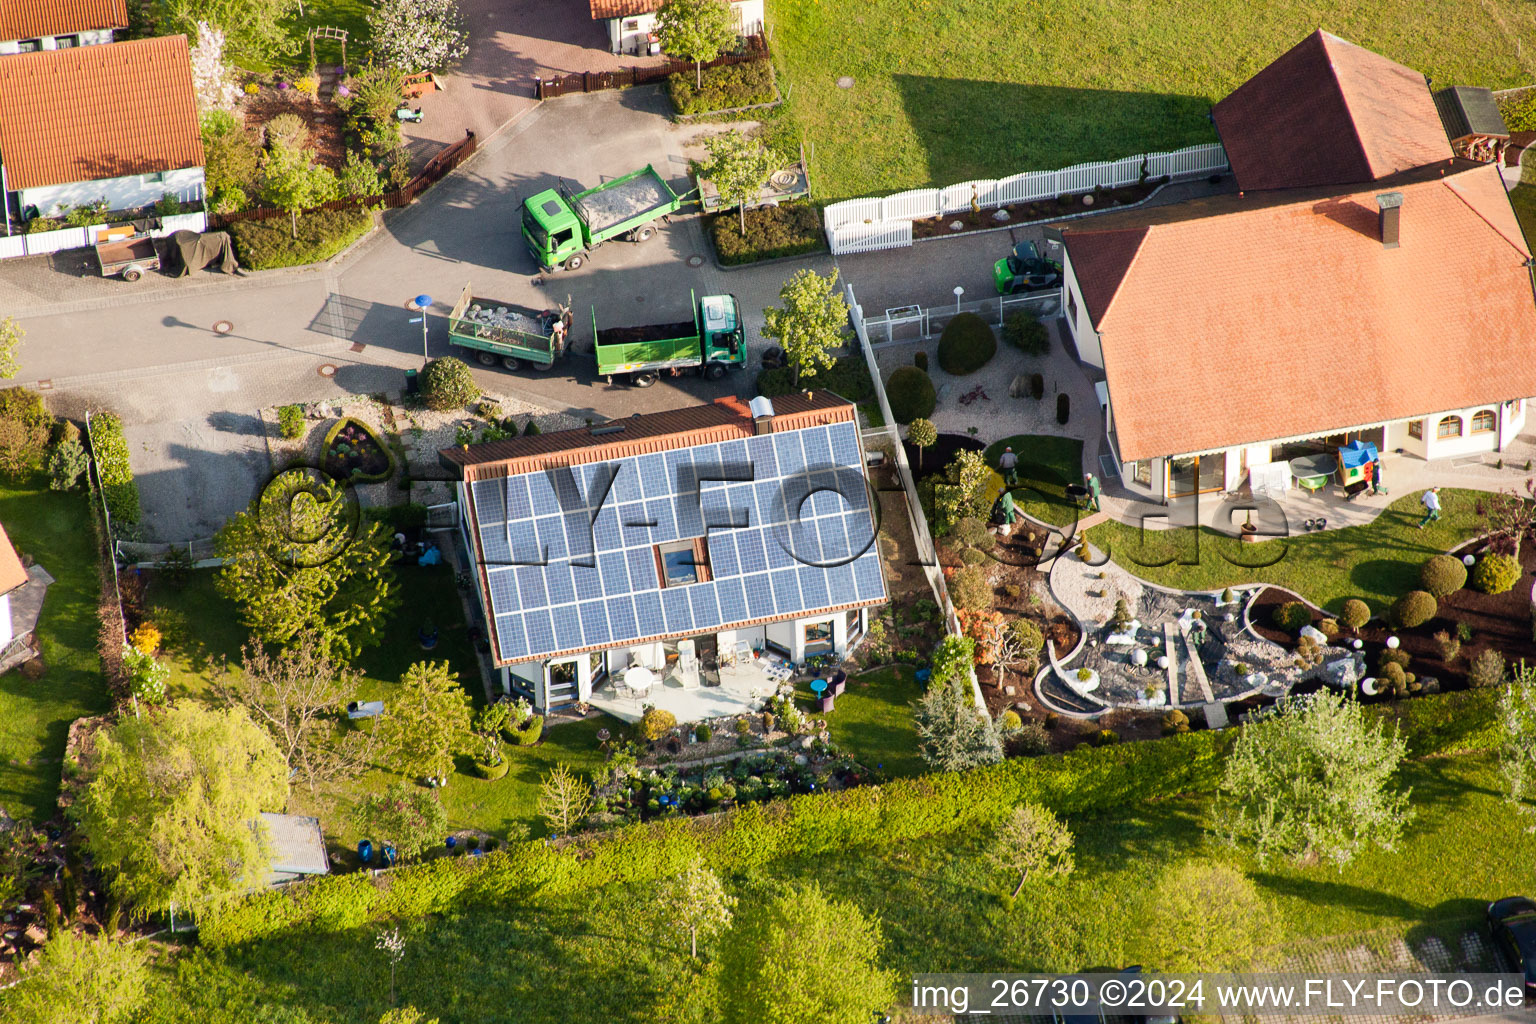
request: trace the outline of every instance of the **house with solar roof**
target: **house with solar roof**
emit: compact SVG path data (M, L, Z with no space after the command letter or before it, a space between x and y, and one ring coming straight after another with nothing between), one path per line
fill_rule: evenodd
M747 650L797 663L817 654L844 656L864 636L870 608L887 600L876 538L878 527L854 405L823 390L744 403L734 398L567 431L445 449L439 460L457 476L461 531L501 687L547 712L620 689L626 672L640 667L667 681L670 667L693 660L709 674L709 667Z

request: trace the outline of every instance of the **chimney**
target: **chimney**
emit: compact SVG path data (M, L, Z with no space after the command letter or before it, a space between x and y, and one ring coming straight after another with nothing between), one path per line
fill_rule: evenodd
M1379 210L1379 235L1384 248L1395 248L1399 246L1400 212L1404 199L1402 193L1393 192L1378 195L1376 199Z
M773 429L774 409L770 398L760 396L750 400L749 407L753 420L753 435L761 435L771 433Z

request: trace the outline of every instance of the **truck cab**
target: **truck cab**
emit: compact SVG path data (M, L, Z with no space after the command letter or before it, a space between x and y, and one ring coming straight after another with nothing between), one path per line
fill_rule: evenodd
M583 252L585 248L581 222L565 198L556 190L550 189L536 194L525 201L522 213L522 234L529 252L541 268L551 270ZM572 263L572 269L580 263Z
M702 342L704 364L707 368L712 364L723 364L733 367L744 364L746 359L746 349L743 330L735 297L731 295L713 295L704 297L700 302L703 335Z

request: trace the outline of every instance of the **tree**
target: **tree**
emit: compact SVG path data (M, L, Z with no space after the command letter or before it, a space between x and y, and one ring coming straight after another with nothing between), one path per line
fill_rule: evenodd
M1001 826L988 857L998 869L1019 876L1010 898L1015 900L1032 877L1069 875L1075 866L1072 851L1074 838L1070 830L1050 810L1034 804L1018 806Z
M929 420L925 418L918 418L913 420L908 424L907 439L919 451L919 472L922 467L923 451L937 442L937 431L935 425Z
M1146 924L1142 931L1155 948L1156 967L1167 972L1230 971L1246 970L1265 941L1267 927L1262 903L1255 885L1245 874L1224 863L1185 862L1164 871L1156 884L1147 889L1145 910L1137 917Z
M711 158L700 168L700 176L714 183L723 202L728 206L736 206L739 211L741 235L745 237L745 208L759 197L761 189L775 169L775 161L771 153L758 141L736 129L708 137L705 144Z
M1360 704L1324 690L1293 702L1243 728L1227 766L1218 806L1217 829L1228 841L1252 846L1262 864L1275 855L1299 861L1315 856L1342 865L1349 862L1372 842L1390 851L1411 815L1407 792L1394 792L1388 787L1407 751L1395 728L1390 733L1368 721Z
M17 350L26 332L16 322L14 316L7 315L0 319L0 378L9 379L16 377L19 372L19 363L16 356Z
M62 930L47 942L36 962L24 968L19 984L0 995L0 1018L31 1024L115 1024L133 1019L147 999L150 974L149 951L144 944L115 942L103 935L85 936Z
M299 0L156 0L159 35L183 34L191 38L197 38L199 22L224 33L228 59L270 65L275 59L298 52L299 36L289 33L288 26L300 9Z
M312 792L317 781L351 776L362 770L374 731L349 731L341 741L336 740L330 717L356 688L358 677L328 655L315 635L305 631L274 655L261 645L249 644L243 649L242 667L215 680L214 691L227 703L243 707L271 735L291 774L308 783Z
M224 32L211 26L205 20L196 23L196 42L190 50L193 85L201 112L218 110L232 112L237 109L241 93L230 66L224 59L226 41Z
M409 73L442 70L464 58L468 50L468 36L455 0L383 0L367 14L375 60L388 67Z
M67 432L60 439L48 457L47 468L50 479L50 490L65 491L73 490L81 477L88 470L88 459L77 428L72 435Z
M1479 502L1487 523L1487 530L1499 553L1512 555L1518 565L1522 542L1536 525L1536 479L1526 479L1524 496L1513 488L1483 495Z
M936 646L931 659L930 687L938 687L954 681L966 680L968 667L974 664L975 654L975 642L972 638L945 635Z
M394 783L384 794L370 794L358 803L354 811L357 829L367 837L392 846L400 859L417 857L443 840L448 830L447 813L434 790L426 789L402 781Z
M1498 716L1504 735L1499 751L1500 766L1506 783L1508 800L1527 814L1536 812L1526 801L1536 790L1536 666L1530 666L1522 659L1513 670L1511 682L1503 689L1498 706Z
M657 13L656 31L665 52L696 63L696 87L702 90L702 63L716 58L721 51L734 45L737 37L735 19L728 0L667 0Z
M706 940L722 933L730 926L736 899L727 893L718 875L699 862L695 862L683 874L664 883L660 892L659 908L662 918L669 927L688 936L691 957L698 959L698 943L701 933Z
M266 838L253 826L262 810L280 810L287 798L287 772L272 739L241 709L210 710L194 700L183 700L141 718L126 718L96 734L88 783L70 810L98 867L111 878L112 893L146 912L191 905L265 880L269 863Z
M820 369L829 369L836 362L830 352L843 344L849 313L846 301L835 289L839 274L837 269L824 278L811 269L802 269L786 282L779 292L782 306L764 309L763 335L777 340L784 350L796 388L801 377L814 377Z
M942 482L935 482L933 489L933 517L936 530L943 535L961 518L972 517L985 521L991 514L990 503L987 499L991 482L996 473L986 462L982 452L971 450L958 451L945 468Z
M390 1002L394 1004L396 996L395 990L396 970L399 963L403 961L406 947L406 939L401 935L398 926L389 930L380 932L376 939L375 948L384 953L390 965L391 971L391 979Z
M584 821L592 806L591 786L563 762L559 762L543 779L538 800L539 813L545 818L549 831L556 835L570 835Z
M387 536L380 524L359 522L359 511L328 478L313 470L289 470L272 481L246 511L235 515L215 537L215 547L224 564L215 580L220 593L242 606L242 620L257 641L281 645L291 644L302 634L313 633L322 652L333 657L355 657L363 647L378 642L382 628L399 603Z
M443 785L452 769L454 754L472 752L472 713L471 700L446 662L418 662L409 667L401 679L402 693L388 703L388 712L380 721L380 741L391 764L403 774L436 779Z
M933 685L917 703L915 713L920 753L931 768L943 771L955 771L996 763L1004 758L1001 742L992 720L977 710L969 700L963 683L955 681L945 684Z
M850 902L832 900L813 885L797 887L768 901L756 903L739 913L721 958L724 995L723 1018L729 1024L867 1024L896 1001L896 976L877 965L883 943L879 921Z
M309 149L279 146L270 151L266 161L262 197L277 207L290 213L292 237L297 238L296 223L299 212L312 208L336 198L340 190L334 172L328 168L313 163Z

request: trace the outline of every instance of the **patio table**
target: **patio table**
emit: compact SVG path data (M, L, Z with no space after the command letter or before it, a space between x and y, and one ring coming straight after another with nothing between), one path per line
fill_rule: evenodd
M654 682L654 676L649 669L639 666L632 666L625 670L623 681L626 687L639 696L646 696Z
M811 689L815 694L818 699L823 696L828 687L827 681L822 678L816 678L811 681L809 685Z
M1289 465L1292 475L1296 478L1298 485L1310 493L1314 493L1327 485L1329 477L1337 470L1337 462L1334 457L1325 453L1300 457L1290 460Z

